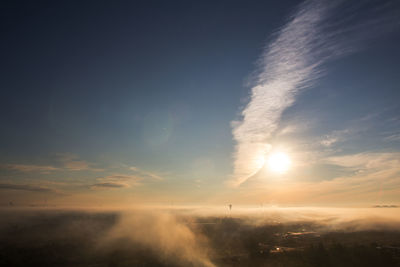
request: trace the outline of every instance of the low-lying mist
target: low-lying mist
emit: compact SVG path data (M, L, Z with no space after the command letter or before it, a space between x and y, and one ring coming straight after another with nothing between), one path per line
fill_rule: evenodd
M366 209L300 208L241 208L235 207L231 210L227 208L186 207L182 208L146 208L114 211L59 209L4 209L0 211L0 265L5 266L400 266L400 213L398 208L385 209L373 208Z
M132 246L140 246L152 251L162 262L173 263L177 265L187 266L191 265L196 266L215 266L211 262L207 254L209 246L205 237L193 227L188 226L187 221L181 220L169 212L155 212L143 211L139 212L128 212L122 213L117 223L105 235L100 246L107 246L110 248L116 247L121 240L124 240Z

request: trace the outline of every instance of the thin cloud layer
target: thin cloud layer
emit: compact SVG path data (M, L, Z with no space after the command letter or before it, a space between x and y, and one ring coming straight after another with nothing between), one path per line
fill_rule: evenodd
M80 160L78 155L73 154L69 153L59 153L58 155L57 153L58 159L58 161L62 163L63 167L67 170L72 171L94 171L99 172L104 171L104 169L94 168L91 166L92 164L87 162L83 160Z
M20 184L19 184L4 183L0 184L0 190L18 190L34 192L59 193L55 190L50 188L32 185Z
M93 185L92 184L92 188L125 188L130 186L128 185L123 183L115 182L100 182L102 183L97 183Z
M133 175L115 174L100 178L97 179L99 182L92 185L91 186L92 189L110 189L123 188L127 188L136 186L140 184L141 178Z
M57 153L56 156L56 161L59 163L55 165L57 166L51 165L46 165L24 164L4 164L0 165L0 169L4 169L13 171L26 172L39 172L44 174L48 174L52 172L61 171L92 171L99 172L104 171L104 169L94 168L91 166L94 164L79 159L78 155L67 153Z
M331 204L351 206L363 204L374 205L378 204L389 205L397 204L400 184L399 178L400 172L400 154L396 152L390 153L367 152L358 154L330 157L320 160L341 170L337 176L332 179L313 181L294 179L291 182L272 185L264 188L260 185L257 189L251 192L253 198L258 199L264 199L267 194L269 199L280 203L302 203L308 205L333 205Z
M16 171L25 172L32 172L36 171L44 173L47 173L53 171L59 170L59 168L52 166L37 165L23 164L4 164L0 166L0 168L5 169Z
M152 172L147 171L140 169L137 167L131 166L133 167L129 167L129 171L130 170L134 172L140 176L152 178L158 180L163 180L164 178L157 174Z

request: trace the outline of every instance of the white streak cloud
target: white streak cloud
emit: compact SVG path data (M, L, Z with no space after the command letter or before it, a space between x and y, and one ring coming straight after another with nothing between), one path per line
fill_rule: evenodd
M133 171L139 175L142 176L152 178L158 180L164 180L162 179L164 178L159 175L152 172L147 171L143 170L142 170L137 167L131 166L133 167L129 167L129 169Z
M15 171L26 172L32 172L36 171L44 173L47 173L53 171L59 170L59 168L51 166L38 165L22 164L4 164L0 166L1 169L6 169Z
M260 61L260 67L254 85L251 89L251 96L250 101L241 113L242 117L239 121L232 122L232 131L236 146L234 156L234 173L230 181L233 186L238 186L257 173L260 169L259 159L269 152L272 146L272 139L277 133L282 113L294 103L296 97L301 90L310 87L322 74L321 65L334 58L359 50L360 43L371 37L376 37L388 25L390 21L395 20L393 16L387 16L383 19L377 13L372 21L364 21L357 16L352 16L358 13L353 8L360 9L358 5L349 7L347 3L340 1L322 1L310 0L301 4L287 23L276 33L275 38L267 47ZM333 17L335 10L342 17Z
M62 194L62 193L54 189L46 187L44 187L36 185L24 184L4 183L0 183L0 190L16 190L34 192L47 193L51 193Z
M251 91L251 99L247 106L242 112L243 121L233 123L233 136L237 143L235 157L234 176L233 185L239 185L258 172L257 159L263 156L271 147L269 141L278 127L279 120L284 110L294 103L296 94L300 89L310 85L318 75L317 67L324 62L318 54L322 51L318 48L324 45L321 29L321 25L328 10L327 6L315 1L309 1L300 6L293 18L280 30L276 39L268 46L262 61L262 68L255 85ZM322 50L329 50L328 46Z

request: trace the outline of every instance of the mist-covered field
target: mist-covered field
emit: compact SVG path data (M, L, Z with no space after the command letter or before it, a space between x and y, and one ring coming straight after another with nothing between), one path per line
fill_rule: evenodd
M205 208L157 209L153 208L115 211L96 210L48 209L2 209L0 215L0 266L7 266L400 266L400 223L399 208L348 209L296 208L246 208L229 210Z

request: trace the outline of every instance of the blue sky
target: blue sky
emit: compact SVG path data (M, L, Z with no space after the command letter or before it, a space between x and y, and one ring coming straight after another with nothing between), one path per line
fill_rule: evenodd
M399 95L399 5L393 1L368 1L362 4L333 1L225 1L119 2L69 2L7 2L1 6L3 40L1 47L1 81L0 186L4 193L3 202L15 199L22 203L50 197L55 202L72 203L76 200L117 203L133 201L154 202L178 201L183 202L220 202L233 201L248 203L326 203L337 197L336 192L349 191L344 201L366 203L383 201L396 202L400 183L399 170L400 116ZM292 166L289 172L279 176L268 172L266 165L259 166L258 161L278 150L284 151L291 158ZM320 191L332 198L319 198ZM299 198L288 197L297 191ZM375 192L378 197L371 197L368 192Z

